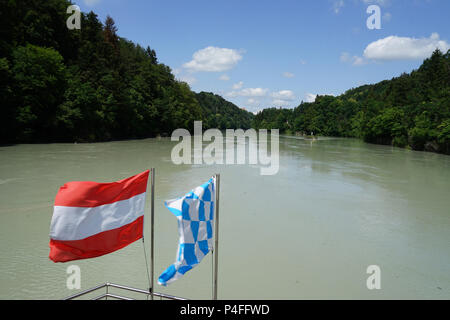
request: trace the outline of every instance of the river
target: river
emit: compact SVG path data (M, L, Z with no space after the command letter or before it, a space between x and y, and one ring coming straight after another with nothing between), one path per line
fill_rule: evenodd
M163 206L163 201L180 196L206 181L216 172L221 174L219 256L219 299L450 299L450 156L369 144L355 139L327 138L311 141L292 136L280 136L280 171L274 176L261 176L258 165L174 165L171 160L171 150L175 143L166 138L87 144L56 144L16 145L0 147L0 299L60 299L76 292L67 288L67 266L78 265L81 272L81 290L106 282L111 282L146 289L148 282L142 241L138 241L121 250L98 258L56 264L48 259L49 229L54 198L59 187L67 181L82 180L110 182L136 174L152 167L156 168L155 219L155 278L175 260L178 239L176 218ZM209 254L201 263L182 278L167 287L157 286L156 291L194 299L211 299L212 260ZM369 290L366 284L369 265L379 265L381 289ZM144 224L148 255L149 223L149 218ZM146 209L149 214L150 204L147 200Z

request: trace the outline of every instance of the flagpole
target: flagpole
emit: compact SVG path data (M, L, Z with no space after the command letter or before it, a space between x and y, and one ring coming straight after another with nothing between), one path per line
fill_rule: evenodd
M150 263L150 280L151 278L149 291L150 292L151 300L153 300L154 284L154 200L155 178L155 168L151 168L151 234L150 238L151 236Z
M219 220L219 204L220 182L220 174L216 174L215 177L215 214L214 219L215 223L214 238L215 239L214 243L214 247L213 251L214 255L214 268L213 289L213 300L217 300L217 295L218 273L218 242Z

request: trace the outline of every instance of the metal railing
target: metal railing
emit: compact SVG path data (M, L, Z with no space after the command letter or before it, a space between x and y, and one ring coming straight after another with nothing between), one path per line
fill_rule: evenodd
M180 297L170 295L156 292L152 292L145 290L135 288L112 283L105 283L89 289L88 289L65 298L64 300L72 300L101 289L105 288L106 292L91 299L92 300L98 300L111 298L121 300L135 300L135 299L115 294L109 292L109 288L115 288L137 293L145 295L153 299L155 297L162 299L175 300L188 300L188 299Z

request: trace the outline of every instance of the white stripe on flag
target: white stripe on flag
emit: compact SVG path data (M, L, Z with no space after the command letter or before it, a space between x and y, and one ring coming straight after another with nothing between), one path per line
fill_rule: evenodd
M55 240L69 241L70 240L81 240L99 233L121 227L134 221L144 214L145 198L145 192L128 199L95 207L78 207L54 206L54 210L50 230L50 237Z

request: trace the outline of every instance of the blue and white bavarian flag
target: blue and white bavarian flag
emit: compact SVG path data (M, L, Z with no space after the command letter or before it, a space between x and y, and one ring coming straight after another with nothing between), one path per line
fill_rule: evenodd
M175 263L168 267L160 276L158 280L159 284L165 286L181 277L199 263L207 253L213 249L213 223L215 192L215 179L211 178L208 182L196 188L184 196L176 199L166 201L165 205L178 219L179 242L177 256Z

